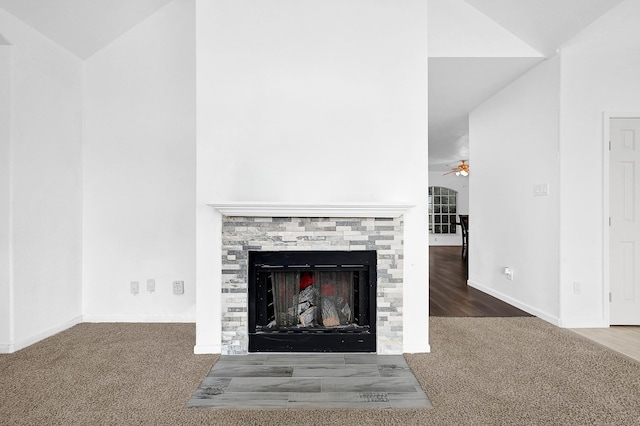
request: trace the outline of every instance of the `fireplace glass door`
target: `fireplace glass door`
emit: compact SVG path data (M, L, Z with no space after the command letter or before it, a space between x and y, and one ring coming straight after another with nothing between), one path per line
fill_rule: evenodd
M328 272L323 271L309 272L272 272L269 276L273 293L273 318L265 327L305 327L309 328L320 327L326 328L355 326L353 318L355 286L357 288L357 273L336 271Z
M370 351L375 350L375 265L376 256L374 251L357 252L249 252L249 351Z

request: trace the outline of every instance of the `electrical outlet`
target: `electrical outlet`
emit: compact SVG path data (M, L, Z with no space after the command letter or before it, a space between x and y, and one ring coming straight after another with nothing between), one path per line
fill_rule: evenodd
M582 283L578 281L574 282L573 283L573 291L574 295L580 295L581 293L581 289Z
M139 282L137 281L132 281L131 280L130 285L131 294L136 295L139 293Z
M155 280L153 279L147 279L147 292L151 293L155 292Z
M549 194L549 184L547 183L544 183L540 184L535 184L534 187L534 196L548 196Z
M509 267L505 267L503 272L508 280L513 280L513 276L514 274L513 270Z
M173 294L176 295L180 295L184 294L184 281L173 281Z

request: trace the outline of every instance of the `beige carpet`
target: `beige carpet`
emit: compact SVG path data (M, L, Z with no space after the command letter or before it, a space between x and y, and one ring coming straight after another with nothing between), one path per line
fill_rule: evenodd
M606 424L625 425L640 424L640 364L584 339L570 331L558 329L536 318L431 318L431 353L406 355L407 361L435 407L422 410L213 410L184 408L185 404L218 357L192 355L195 331L192 324L82 324L14 354L0 356L0 424L47 424L74 425L114 424L327 425L455 425Z

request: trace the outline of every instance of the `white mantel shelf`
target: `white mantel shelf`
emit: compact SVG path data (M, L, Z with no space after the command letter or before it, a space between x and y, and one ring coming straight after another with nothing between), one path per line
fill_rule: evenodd
M219 211L222 215L227 216L270 217L386 217L390 218L401 216L416 204L400 203L335 203L313 204L270 202L216 202L207 204Z

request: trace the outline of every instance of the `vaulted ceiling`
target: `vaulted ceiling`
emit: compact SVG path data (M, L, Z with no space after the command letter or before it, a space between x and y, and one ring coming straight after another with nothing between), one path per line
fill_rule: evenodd
M429 159L430 171L448 170L462 159L473 161L468 152L468 114L484 101L547 58L552 57L563 44L623 0L429 0Z
M0 7L80 58L85 59L104 47L173 0L0 0Z
M623 0L427 0L429 5L429 138L430 166L431 170L448 170L451 164L468 157L468 114L485 100L546 58L553 56L562 44ZM86 59L110 43L173 0L0 0L0 7L82 59Z

